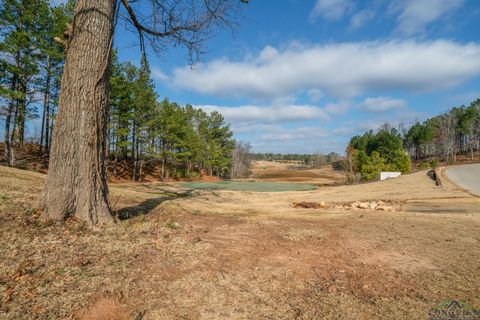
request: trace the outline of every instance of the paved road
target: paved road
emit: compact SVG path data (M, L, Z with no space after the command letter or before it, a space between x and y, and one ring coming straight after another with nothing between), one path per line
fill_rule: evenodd
M450 167L445 170L445 173L448 179L454 183L462 188L467 190L476 195L480 195L480 164L471 164L467 165L463 165Z

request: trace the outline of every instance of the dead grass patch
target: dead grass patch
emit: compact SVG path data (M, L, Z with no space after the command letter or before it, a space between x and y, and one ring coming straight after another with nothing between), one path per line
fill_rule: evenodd
M332 203L376 199L393 199L397 201L426 197L432 201L448 197L448 204L466 200L465 195L447 187L434 189L418 175L390 182L360 186L326 188L313 192L262 194L235 192L197 192L181 197L183 190L172 185L157 184L117 185L112 188L112 202L116 201L116 209L135 208L146 212L105 228L91 228L72 220L65 224L39 223L33 204L42 186L43 176L0 167L0 318L9 320L36 319L133 319L145 310L144 319L424 319L430 308L447 298L462 299L474 306L480 306L480 274L477 263L480 259L480 222L474 213L433 215L418 213L363 211L298 210L291 207L292 202L303 201ZM164 197L163 201L146 206L147 201ZM418 191L419 185L426 187L423 194Z

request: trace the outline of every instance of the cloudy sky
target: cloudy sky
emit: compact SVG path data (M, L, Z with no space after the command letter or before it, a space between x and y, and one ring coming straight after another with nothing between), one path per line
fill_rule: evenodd
M351 136L379 126L385 122L408 125L462 104L467 104L480 96L480 0L357 0L251 0L244 13L234 37L230 31L220 31L205 45L208 49L197 65L189 66L187 53L179 49L163 51L159 55L148 53L157 89L160 96L182 104L189 103L209 111L219 110L231 124L238 140L249 141L257 152L284 152L302 153L335 151L342 154ZM140 55L135 34L117 32L116 45L120 51L120 58L138 63Z

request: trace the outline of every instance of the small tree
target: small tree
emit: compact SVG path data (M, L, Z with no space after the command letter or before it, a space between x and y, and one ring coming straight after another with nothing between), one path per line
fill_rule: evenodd
M381 171L399 171L403 173L407 173L411 171L411 163L410 158L403 148L403 143L400 135L396 129L385 124L378 132L369 131L362 136L356 136L351 139L347 152L347 160L350 164L350 171L347 176L351 179L356 175L351 171L353 167L354 172L360 174L362 180L373 180L378 179Z
M250 160L249 156L251 147L249 143L241 142L236 142L233 152L231 170L231 177L234 178L247 177L249 173Z
M438 142L443 153L445 159L448 164L451 160L456 161L457 143L456 144L457 130L457 120L453 112L450 112L440 116L439 121Z

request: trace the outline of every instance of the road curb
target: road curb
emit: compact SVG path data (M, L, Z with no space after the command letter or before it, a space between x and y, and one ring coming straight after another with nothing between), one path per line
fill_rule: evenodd
M442 174L444 167L438 167L433 170L434 174L434 178L437 186L443 186L442 178L443 178Z

